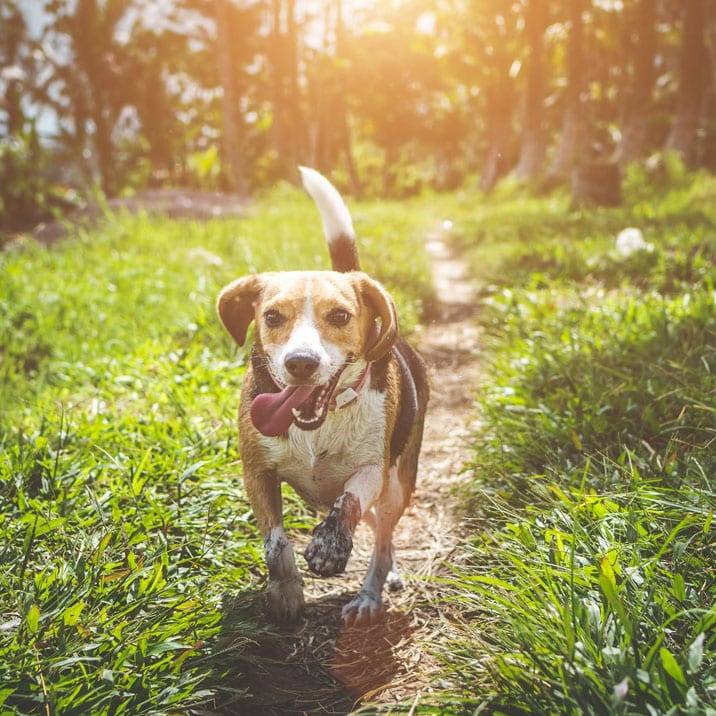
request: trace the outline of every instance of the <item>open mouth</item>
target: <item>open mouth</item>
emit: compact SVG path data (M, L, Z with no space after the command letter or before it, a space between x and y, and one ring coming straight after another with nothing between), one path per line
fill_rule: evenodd
M252 402L250 410L253 425L265 436L274 437L285 433L293 422L301 430L315 430L323 424L328 412L333 394L340 378L348 363L346 361L326 383L322 385L287 386L277 393L266 393L258 395Z

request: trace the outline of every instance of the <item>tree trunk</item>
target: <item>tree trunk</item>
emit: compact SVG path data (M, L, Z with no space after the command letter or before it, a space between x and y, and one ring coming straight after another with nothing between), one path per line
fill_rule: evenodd
M529 55L527 61L527 73L523 114L523 139L520 157L514 173L519 180L528 181L535 179L543 170L546 147L544 124L545 73L544 50L544 33L547 23L547 0L528 0L525 15L525 29L529 46Z
M286 0L286 51L287 55L285 64L286 78L286 116L291 119L286 122L288 159L291 165L289 170L291 175L295 174L297 164L306 161L305 155L307 142L305 137L303 115L301 104L299 81L298 31L296 19L296 0Z
M340 144L344 154L353 196L360 197L362 190L353 154L352 140L346 96L341 90L343 88L339 86L338 90L339 107L337 120L340 134ZM335 33L336 57L340 60L343 56L345 44L345 26L343 16L343 0L336 0L336 28ZM345 73L341 68L341 80ZM344 63L338 62L342 69Z
M272 83L273 141L277 164L277 169L280 176L294 178L297 164L300 157L306 153L308 142L306 127L300 105L300 92L298 78L298 33L296 19L296 0L272 0L272 28L269 57L271 64Z
M648 125L652 104L652 94L656 76L654 66L654 61L657 49L657 35L656 31L657 11L656 0L638 0L632 22L628 24L628 30L625 44L631 51L631 59L633 63L633 76L630 87L625 88L624 113L622 124L622 138L618 158L621 163L627 163L643 156L648 134Z
M714 91L716 91L716 0L707 0L706 11L706 29L707 45L709 53L711 72L711 77Z
M231 10L229 0L215 0L215 14L217 26L217 55L220 80L223 92L222 101L222 148L223 158L229 169L228 176L230 180L232 190L238 194L245 197L249 193L239 144L238 131L240 124L235 74L231 56L232 28Z
M700 121L703 96L706 84L707 74L705 70L707 59L704 27L706 18L705 13L705 0L686 0L684 8L684 19L682 35L680 59L679 88L675 121L666 143L666 148L678 152L687 164L693 164L696 158L697 140L697 133Z
M285 68L285 36L282 31L281 14L281 0L272 0L272 28L269 54L271 66L272 120L271 131L278 172L280 176L286 176L288 163L286 159L287 143L287 132L285 118L285 94L284 90Z
M487 118L487 128L488 150L481 176L479 187L483 192L490 192L506 171L512 127L511 122L514 105L514 98L509 77L506 73L502 84L498 82L486 90L486 95L488 111Z
M561 135L555 158L549 171L549 178L554 181L562 181L569 178L578 156L583 130L583 116L582 95L584 84L584 54L583 50L584 28L583 14L584 0L573 0L570 4L570 28L566 51L567 84L564 101L565 105Z
M615 207L620 205L622 200L621 189L621 174L619 166L614 163L592 162L582 162L574 170L572 176L572 196L575 203L596 206L602 206Z

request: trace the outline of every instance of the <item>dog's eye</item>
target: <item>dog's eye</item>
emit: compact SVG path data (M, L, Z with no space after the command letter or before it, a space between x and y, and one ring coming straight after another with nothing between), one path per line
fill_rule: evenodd
M285 323L286 319L278 310L267 310L263 315L265 323L269 328L276 328L280 326Z
M351 318L351 314L347 311L342 309L334 309L328 313L326 317L327 322L333 326L340 327L347 325Z

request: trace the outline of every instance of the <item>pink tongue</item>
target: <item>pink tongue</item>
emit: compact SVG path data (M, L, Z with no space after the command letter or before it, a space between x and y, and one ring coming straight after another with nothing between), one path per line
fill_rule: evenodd
M289 386L277 393L267 393L258 395L251 403L250 412L253 424L263 435L271 437L281 435L287 431L294 418L292 409L301 405L317 387L312 385L303 386Z

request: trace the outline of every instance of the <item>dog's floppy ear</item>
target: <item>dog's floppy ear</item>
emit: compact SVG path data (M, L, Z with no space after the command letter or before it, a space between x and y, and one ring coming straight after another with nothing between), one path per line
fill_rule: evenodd
M396 309L393 299L383 287L377 282L363 274L359 281L360 291L366 305L374 312L374 316L380 319L380 326L377 338L367 349L365 355L366 360L370 362L380 359L391 349L398 335L398 322Z
M264 284L259 275L250 275L235 280L224 288L219 295L217 302L217 311L222 322L228 331L239 345L243 346L248 328L255 315L255 305Z

